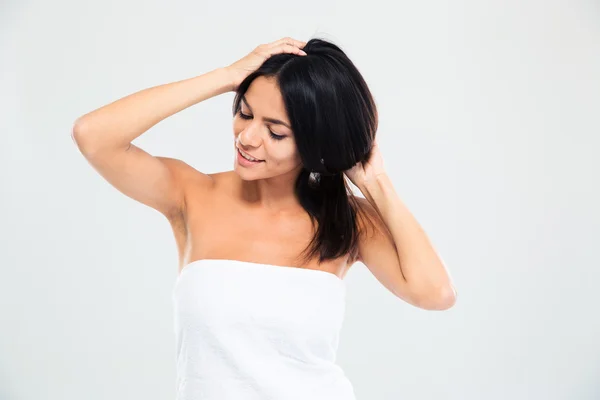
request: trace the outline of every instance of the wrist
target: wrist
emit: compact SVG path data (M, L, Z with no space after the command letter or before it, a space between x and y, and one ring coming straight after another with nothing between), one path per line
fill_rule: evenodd
M363 193L375 190L380 187L384 181L388 181L389 177L386 172L380 172L373 177L364 180L359 187L359 188Z
M234 80L233 75L231 71L228 67L221 67L217 69L221 72L223 76L226 81L226 84L227 90L231 92L235 91L236 86Z

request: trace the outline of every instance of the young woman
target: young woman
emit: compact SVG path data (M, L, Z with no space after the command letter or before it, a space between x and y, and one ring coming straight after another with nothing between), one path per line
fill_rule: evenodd
M440 310L453 306L456 294L447 271L420 226L395 193L375 140L378 121L375 103L362 75L339 47L320 38L304 42L287 37L258 47L235 63L189 79L141 90L78 118L72 135L82 154L97 171L122 193L161 212L170 221L179 251L179 274L173 292L177 349L178 399L311 399L354 400L353 388L335 359L344 310L346 272L355 261L363 262L380 282L397 297L423 309ZM163 119L197 103L229 91L235 91L233 127L234 170L204 175L181 160L151 155L130 142ZM354 197L345 176L366 196Z

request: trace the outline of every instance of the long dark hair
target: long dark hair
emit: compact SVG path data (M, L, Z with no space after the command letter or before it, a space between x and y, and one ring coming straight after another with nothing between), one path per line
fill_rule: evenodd
M300 203L310 216L316 232L303 254L302 265L319 254L318 263L349 254L352 260L356 259L358 252L358 241L361 228L357 217L364 212L352 193L343 173L357 163L369 161L378 123L378 115L374 99L361 74L344 52L336 45L323 39L313 38L302 48L308 55L302 56L286 53L282 53L271 56L239 85L233 103L233 115L238 112L241 99L254 79L260 76L276 78L294 134L295 141L303 166L295 184L295 191ZM310 176L311 171L319 174Z

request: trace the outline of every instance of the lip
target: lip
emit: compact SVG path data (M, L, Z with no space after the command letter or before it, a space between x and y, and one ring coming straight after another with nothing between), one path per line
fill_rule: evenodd
M263 161L253 162L248 160L243 157L238 148L236 148L236 161L238 165L244 168L249 168L256 167L262 163L265 161Z
M265 160L261 160L251 154L244 151L237 147L236 148L237 150L242 152L247 155L249 155L249 156L258 160L259 160L259 162L263 161Z

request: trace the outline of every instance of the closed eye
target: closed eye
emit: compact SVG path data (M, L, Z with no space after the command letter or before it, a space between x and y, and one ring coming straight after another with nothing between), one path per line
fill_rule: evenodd
M277 140L281 140L285 138L286 136L277 135L275 134L269 129L270 136L274 139ZM243 113L242 114L241 108L238 112L238 114L242 119L249 120L253 118L251 115L247 115Z

